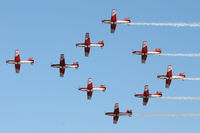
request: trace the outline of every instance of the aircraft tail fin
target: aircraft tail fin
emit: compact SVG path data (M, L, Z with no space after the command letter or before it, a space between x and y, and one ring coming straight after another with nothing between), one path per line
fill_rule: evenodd
M155 51L161 53L161 49L160 48L156 48Z
M104 41L102 40L103 41L99 41L98 44L100 44L102 48L103 46L104 48Z
M185 78L186 77L185 73L179 73L179 76L183 76Z
M106 86L105 85L101 85L98 87L103 89L103 92L107 91L106 90Z
M31 61L31 64L34 64L34 58L32 57L33 58L28 58L28 61Z
M79 63L77 62L73 62L73 64L77 70L79 67Z
M130 23L131 23L131 19L129 18L125 18L124 20L129 22Z
M128 116L132 116L132 110L127 110L126 113L128 113Z
M158 91L156 91L156 95L161 95L162 97L162 92Z

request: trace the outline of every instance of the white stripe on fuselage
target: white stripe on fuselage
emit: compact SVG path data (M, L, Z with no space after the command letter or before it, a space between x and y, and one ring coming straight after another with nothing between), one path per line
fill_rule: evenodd
M118 20L117 19L116 24L129 24L131 22L124 20Z
M9 61L6 63L11 64L21 64L28 63L32 63L32 61L24 61L22 60L18 62L14 61Z
M184 79L184 77L182 76L172 76L172 79Z
M124 20L118 20L115 22L114 22L110 20L104 20L103 24L104 23L111 24L129 24L131 22Z
M149 51L146 53L144 53L140 51L134 51L136 52L132 54L141 55L151 55L160 54L160 52L150 51Z
M152 51L148 51L147 54L150 55L156 54L160 54L160 52Z
M151 94L147 96L136 96L134 97L143 98L154 98L161 97L161 95Z

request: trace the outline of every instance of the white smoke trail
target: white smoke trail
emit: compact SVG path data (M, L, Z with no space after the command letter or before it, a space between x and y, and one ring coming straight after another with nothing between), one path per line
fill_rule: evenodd
M162 53L164 54L160 53L162 54L158 54L158 56L177 56L190 57L200 57L200 53L195 53L187 54L179 53L175 54L171 53Z
M200 78L185 78L182 80L200 80Z
M131 25L146 26L165 26L180 27L200 27L200 23L131 23L127 25Z
M158 117L156 116L161 117L200 117L200 113L195 113L197 114L135 114L132 116L155 116Z
M160 97L160 99L168 99L181 100L200 100L200 97Z

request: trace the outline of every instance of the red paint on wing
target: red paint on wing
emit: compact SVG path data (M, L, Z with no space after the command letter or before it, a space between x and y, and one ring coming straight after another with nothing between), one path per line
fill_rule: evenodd
M117 9L113 9L112 11L111 20L112 22L116 22L117 21L116 10Z
M16 49L15 52L15 60L16 62L20 62L20 54L18 49Z
M113 119L113 124L117 124L119 117L120 116L114 116Z
M168 77L172 77L172 66L170 65L168 65L167 72L166 76Z
M142 49L142 53L147 53L148 52L147 45L147 41L143 41Z
M116 24L111 24L111 33L114 33L116 28Z
M60 77L64 77L65 69L66 68L61 68L59 69L60 73Z
M85 49L85 56L89 56L90 48L91 47L85 47L84 51Z
M20 66L22 65L18 64L15 64L15 69L16 73L20 73Z
M60 66L65 66L65 61L64 54L60 54Z
M171 79L167 79L166 82L166 88L169 88L172 80Z
M90 37L89 33L86 33L85 36L85 43L86 45L90 45Z

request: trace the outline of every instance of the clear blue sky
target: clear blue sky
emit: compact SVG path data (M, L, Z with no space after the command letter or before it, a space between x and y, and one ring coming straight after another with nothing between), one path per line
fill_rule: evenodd
M162 91L164 96L185 96L196 97L200 96L199 81L185 81L173 80L170 89L164 89L165 81L156 78L157 75L166 73L167 65L172 64L174 74L181 72L185 72L187 77L200 77L199 66L199 58L171 57L167 57L149 56L145 65L141 63L140 56L132 55L132 50L140 50L142 41L144 40L148 41L149 51L157 48L161 48L163 53L200 53L199 41L200 28L193 28L183 27L179 28L171 27L160 27L134 26L118 25L115 34L110 34L110 25L100 23L102 19L109 19L113 8L117 9L117 16L120 20L126 17L131 17L132 22L200 22L199 8L200 2L197 0L170 0L166 1L158 0L126 0L122 1L110 0L103 0L99 1L89 0L75 0L71 1L63 0L9 0L5 1L0 1L0 71L1 78L0 99L0 133L66 133L70 132L77 133L109 133L113 132L118 133L124 132L128 133L137 132L143 133L150 132L175 133L179 132L186 133L190 132L195 133L199 133L199 124L200 118L190 117L178 118L180 117L120 117L119 121L117 125L112 125L112 117L103 115L107 111L113 111L114 103L119 102L121 112L131 108L135 114L184 113L200 113L200 103L197 101L184 101L151 99L146 107L142 107L142 99L138 99L132 96L136 93L143 92L144 85L148 84L152 93L158 90ZM84 41L84 33L90 32L92 42L96 42L100 40L105 40L105 46L103 49L97 48L92 48L89 57L84 57L84 53L82 48L75 48L75 43ZM17 47L21 52L21 58L26 59L33 56L35 59L34 67L28 64L22 65L20 74L16 74L13 65L7 65L5 61L13 58L14 51ZM58 70L50 67L51 63L58 63L61 52L65 54L66 62L71 63L75 61L79 62L80 66L79 70L67 69L64 78L60 78ZM82 87L86 86L88 77L92 77L94 82L94 86L98 86L105 83L107 87L107 92L94 92L91 102L87 100L86 93L78 91L78 87Z

